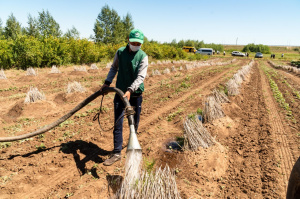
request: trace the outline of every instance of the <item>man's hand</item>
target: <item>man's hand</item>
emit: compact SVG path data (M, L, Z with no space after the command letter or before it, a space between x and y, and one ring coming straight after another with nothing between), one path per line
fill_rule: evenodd
M129 102L131 93L128 91L127 90L123 97L125 98L125 96L128 100Z
M103 88L108 87L110 87L106 84L103 84L100 89L101 92ZM109 93L104 93L104 95L107 95Z

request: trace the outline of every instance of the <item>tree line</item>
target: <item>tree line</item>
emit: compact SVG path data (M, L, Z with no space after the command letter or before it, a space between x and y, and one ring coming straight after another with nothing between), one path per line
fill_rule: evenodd
M252 44L249 44L245 46L244 47L242 51L245 52L262 52L260 53L270 54L270 50L269 46L264 45L260 44L256 45L254 43L250 43Z
M24 69L31 67L48 67L54 65L81 64L88 64L112 59L117 49L122 46L126 45L129 33L135 27L131 16L129 13L125 16L121 18L115 10L106 5L101 10L96 19L94 25L94 34L88 38L80 38L80 33L74 26L63 33L60 28L60 26L49 11L38 12L38 18L28 15L27 27L23 27L13 14L9 15L5 25L0 18L0 68L9 69L14 67ZM161 43L151 40L150 42L145 36L145 40L142 49L151 57L155 59L201 59L200 55L195 56L182 51L182 46L193 46L197 48L206 47L211 47L217 50L223 51L223 46L215 44L206 44L202 41L187 40L187 41L182 40L177 43L175 39L170 43Z

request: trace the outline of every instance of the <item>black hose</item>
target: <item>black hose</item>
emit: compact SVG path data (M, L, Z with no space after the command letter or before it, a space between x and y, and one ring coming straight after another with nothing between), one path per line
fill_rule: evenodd
M65 121L78 111L101 95L103 95L110 92L115 92L119 95L123 102L125 106L125 111L127 110L130 112L132 109L128 100L128 99L123 97L124 94L120 89L111 87L106 87L101 90L103 91L98 91L93 94L84 100L74 108L68 113L60 118L56 121L50 124L45 126L42 128L30 133L17 136L8 137L4 137L0 138L0 142L10 142L24 139L32 137L37 135L42 134L50 130ZM134 125L134 121L133 114L127 114L129 125Z

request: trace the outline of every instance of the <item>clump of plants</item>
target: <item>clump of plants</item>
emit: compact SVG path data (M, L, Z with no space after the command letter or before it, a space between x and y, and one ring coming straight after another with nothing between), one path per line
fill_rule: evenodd
M86 67L84 66L74 66L74 71L83 72L87 72Z
M171 69L167 68L163 71L163 74L170 74L170 70Z
M57 65L53 65L51 69L50 73L55 74L57 74L61 73L60 70L55 66Z
M162 74L158 71L160 70L154 69L156 70L152 70L152 76L160 75Z
M44 93L39 91L38 88L32 87L30 87L30 89L26 95L24 102L25 103L31 103L42 100L45 100L45 96Z
M31 67L30 67L28 68L27 68L26 72L26 76L37 76L37 72Z
M151 171L142 171L138 180L134 184L122 183L120 190L116 193L115 198L122 198L126 199L137 198L150 198L157 199L155 198L164 199L170 199L168 198L177 199L181 199L177 186L175 176L175 172L171 171L171 170L167 164L164 169L160 168L153 172Z
M85 92L86 89L79 83L79 82L76 81L68 83L67 88L67 93L81 92L81 93Z
M231 101L227 98L229 97L223 92L225 91L214 89L212 92L212 96L215 98L216 102L220 104L223 103L228 103Z
M90 69L93 70L98 70L98 68L96 64L94 63L92 64L91 65Z
M106 68L110 68L112 64L112 62L108 62L110 63L107 63Z
M220 104L220 103L217 102L214 96L208 96L205 101L204 109L203 114L204 121L210 122L216 119L224 117L225 115Z
M196 114L190 114L190 115L186 117L186 119L184 123L184 147L182 147L186 150L190 150L194 151L196 150L200 147L205 148L207 148L215 144L215 140L208 131L203 125L201 121L198 118Z
M235 80L234 79L230 79L226 84L226 87L228 91L228 95L234 96L239 94L239 86Z
M233 76L226 84L227 89L228 93L228 95L235 95L239 94L239 88L242 83L246 78L249 74L252 66L254 63L253 59L250 63L244 66L235 74Z
M176 70L175 66L172 66L171 69L172 72L176 72Z
M0 79L7 79L3 69L1 69L0 74Z

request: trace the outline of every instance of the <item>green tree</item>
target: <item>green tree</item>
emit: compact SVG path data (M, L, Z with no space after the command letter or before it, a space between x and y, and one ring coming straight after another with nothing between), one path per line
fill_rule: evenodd
M38 38L39 36L38 21L33 17L29 14L28 17L28 27L26 29L26 35L31 36Z
M3 35L3 32L2 21L0 17L0 40L2 35Z
M13 40L0 39L0 64L1 68L8 69L10 69L14 64L13 48L14 42Z
M38 22L38 26L40 34L44 37L52 36L55 37L60 37L62 34L59 24L56 22L48 10L45 13L44 9L42 12L39 12Z
M124 29L124 36L126 40L124 41L127 42L127 38L129 35L130 31L134 29L133 20L132 22L132 17L128 12L127 15L124 17L122 23L123 21Z
M177 43L176 39L173 39L171 43L169 44L172 46L177 47Z
M254 43L250 43L252 44L249 44L245 46L244 47L242 51L245 52L260 52L269 54L270 52L269 46L263 45L262 44L256 45Z
M95 42L101 42L106 44L110 43L117 44L123 42L124 42L124 36L125 34L124 25L121 20L120 16L118 14L114 9L110 9L108 5L105 5L101 10L101 11L98 16L95 23L94 28L95 37L94 38Z
M68 29L64 36L70 39L71 38L75 39L79 39L80 35L79 31L73 26L72 29Z
M184 46L185 46L185 44L184 40L180 40L178 43L178 47L181 48Z
M11 14L8 18L6 22L6 27L4 29L4 34L5 38L10 39L8 38L15 39L16 39L18 35L21 35L21 26L19 22L17 20L13 14Z

